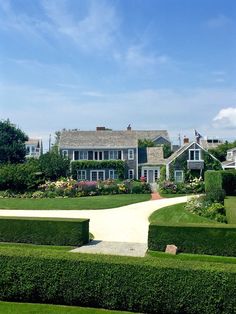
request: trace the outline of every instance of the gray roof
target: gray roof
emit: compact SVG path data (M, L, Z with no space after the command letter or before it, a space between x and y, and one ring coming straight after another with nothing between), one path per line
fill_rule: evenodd
M163 154L163 148L161 147L148 147L140 150L140 154L139 164L159 165L165 164L165 162Z
M134 148L138 146L138 142L135 135L133 132L125 131L113 131L107 130L105 131L64 131L61 133L59 145L60 149L73 148Z
M228 149L227 152L232 152L236 151L236 147L230 149Z
M166 163L170 163L172 161L178 156L182 154L187 148L193 144L195 143L193 142L185 144L182 146L176 151L168 158L166 159Z
M41 140L42 139L35 139L29 138L29 140L25 142L25 145L36 145L40 146Z
M148 139L153 140L161 136L169 140L168 132L165 130L149 130L145 131L139 130L132 130L118 131L107 130L103 131L62 131L60 138L59 146L61 149L72 148L134 148L138 146L138 139Z

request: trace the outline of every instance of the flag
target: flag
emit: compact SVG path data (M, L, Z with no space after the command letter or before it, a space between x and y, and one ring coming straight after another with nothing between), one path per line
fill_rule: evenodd
M195 131L195 136L198 141L200 138L202 138L202 136L196 129Z

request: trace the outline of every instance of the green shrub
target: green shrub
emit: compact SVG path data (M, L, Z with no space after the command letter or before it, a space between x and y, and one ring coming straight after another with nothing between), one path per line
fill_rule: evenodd
M228 195L232 195L230 196L236 195L236 170L226 170L222 171L221 170L222 180L222 186L227 196Z
M50 245L69 245L78 246L87 243L89 240L89 219L69 219L37 218L12 218L8 217L6 218L2 217L0 220L0 242L8 242L41 244Z
M224 191L222 188L222 179L221 172L219 171L209 170L205 172L205 190L207 199L213 202L221 202L223 203L225 195Z
M228 264L181 261L170 258L135 258L104 256L98 255L94 256L70 253L39 253L18 248L14 250L9 249L1 250L0 261L0 299L11 301L61 304L75 305L124 310L146 313L178 313L227 314L234 313L236 308L236 265Z
M188 253L192 253L214 255L232 256L236 256L236 226L223 224L221 225L196 225L192 224L184 225L166 225L150 224L149 228L148 243L148 249L153 250L164 251L167 244L174 244L178 247L180 251Z

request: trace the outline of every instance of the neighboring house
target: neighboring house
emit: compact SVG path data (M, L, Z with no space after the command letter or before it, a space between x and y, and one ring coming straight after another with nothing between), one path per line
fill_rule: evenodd
M201 137L200 142L200 144L203 148L207 150L211 149L215 149L216 148L220 145L223 144L223 141L217 138L210 138L209 137L202 139Z
M185 141L184 145L178 150L169 157L166 161L166 178L169 180L173 180L177 182L183 182L189 179L190 173L194 177L199 176L203 176L203 174L206 170L221 169L221 163L211 154L197 142L191 142Z
M39 158L42 153L43 149L42 144L42 140L40 139L29 139L29 140L25 142L26 150L26 158L30 158L31 157L35 158Z
M224 170L229 169L236 169L236 146L235 148L229 149L227 152L226 161L222 162L222 167Z
M72 161L82 161L78 166L85 161L93 161L96 163L89 163L93 166L77 170L77 180L88 180L92 181L110 179L114 179L118 177L118 173L115 165L115 161L123 161L125 167L124 178L133 179L137 179L142 175L146 176L151 183L160 176L160 166L164 163L163 156L162 147L155 147L139 150L138 145L138 139L142 140L147 139L153 141L155 145L171 144L166 130L143 130L145 131L133 130L129 127L124 131L115 131L101 127L97 127L96 131L77 131L79 130L62 131L59 144L59 149L62 155L69 158Z

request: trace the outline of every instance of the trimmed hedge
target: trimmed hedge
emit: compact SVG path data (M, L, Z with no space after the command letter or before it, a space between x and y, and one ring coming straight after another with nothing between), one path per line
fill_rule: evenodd
M69 253L54 253L40 254L29 250L26 252L18 248L14 250L7 248L0 251L0 300L28 302L47 303L75 305L134 311L146 313L198 313L205 314L235 313L236 309L236 264L182 261L171 258L135 258L103 256L99 255L95 256Z
M79 246L89 242L89 219L74 219L32 218L22 218L0 217L0 242L32 243L34 244L57 245Z
M222 186L225 191L226 195L232 195L230 196L236 195L236 170L223 170L225 171L221 171L222 179Z
M148 245L149 250L160 251L164 251L167 244L175 244L181 252L203 254L225 256L236 256L236 225L212 225L201 225L197 224L179 225L171 225L149 224Z
M223 202L225 194L223 189L222 188L222 179L221 172L219 171L209 170L205 172L205 190L207 199L214 202Z

